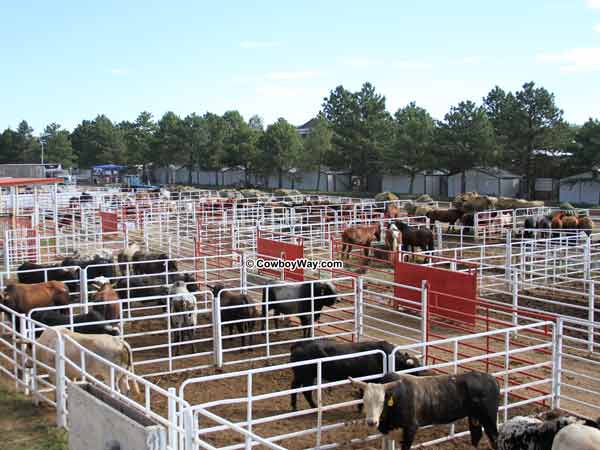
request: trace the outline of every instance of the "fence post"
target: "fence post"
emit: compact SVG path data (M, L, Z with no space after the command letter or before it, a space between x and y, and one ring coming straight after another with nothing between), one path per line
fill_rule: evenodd
M221 337L222 333L221 326L220 301L220 293L215 297L214 296L212 304L213 326L213 342L214 362L216 367L222 367L223 363L222 344Z
M508 231L506 234L505 260L505 277L507 281L511 279L512 265L512 232Z
M436 232L437 244L437 248L442 250L443 246L442 227L441 223L436 221L435 224Z
M8 228L4 233L4 246L3 251L4 255L4 264L5 268L4 270L7 275L7 279L10 274L10 234Z
M588 352L593 354L594 350L594 331L595 309L595 282L590 278L588 281L588 320L590 325L588 327Z
M80 281L79 279L80 285L80 303L84 303L84 312L87 313L88 311L88 287L87 272L87 268L81 269L80 267Z
M63 338L60 333L56 332L57 336L55 352L55 371L56 409L57 427L66 428L66 394L65 389L66 385L65 380L65 376L64 345Z
M515 271L512 275L511 291L512 293L512 308L513 306L512 318L513 326L518 326L518 301L519 289L518 285L519 281L518 273Z
M591 280L591 239L588 235L585 240L584 249L584 279L587 280Z
M355 308L355 314L354 318L355 324L355 342L360 342L363 331L363 314L364 302L363 298L364 292L364 281L362 277L357 277L356 280Z
M552 356L553 360L552 387L553 396L552 397L552 409L560 409L561 384L562 366L562 355L563 333L563 318L558 318L556 326L554 327L553 336L553 341Z
M168 399L168 413L169 429L168 431L169 439L168 439L171 450L177 450L178 448L179 441L177 437L177 396L175 387L171 387L167 389L169 394Z
M426 343L428 339L429 318L428 309L428 285L427 280L422 280L421 287L421 307L422 311L421 330L421 342L423 345L423 364L426 365L428 360L427 355L427 348Z
M240 286L242 289L242 293L247 293L247 258L246 254L243 250L240 255L240 265L241 263L240 272Z

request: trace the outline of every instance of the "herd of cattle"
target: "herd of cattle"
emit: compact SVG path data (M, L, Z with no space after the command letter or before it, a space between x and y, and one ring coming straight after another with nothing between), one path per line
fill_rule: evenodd
M170 309L169 322L174 335L176 356L186 342L194 341L194 332L198 323L198 303L199 283L190 273L180 273L176 263L165 254L148 253L133 243L114 259L112 254L100 252L88 255L77 253L54 265L42 265L26 262L18 268L16 281L9 282L0 296L0 303L21 314L30 314L33 320L46 326L36 330L36 343L41 345L35 359L47 365L52 365L53 353L45 350L54 348L59 333L70 338L65 340L65 356L76 362L81 350L74 343L133 373L132 348L122 337L118 323L123 314L120 300L152 297ZM472 445L477 448L484 431L492 447L499 450L600 450L600 423L553 412L534 417L514 417L497 429L500 389L494 376L485 373L470 372L458 375L439 375L421 368L419 356L401 352L395 355L395 372L409 370L410 374L393 373L364 382L357 379L382 374L384 370L382 354L376 353L352 358L343 358L322 363L322 380L332 382L348 380L359 390L362 401L359 407L364 413L367 424L386 434L398 429L403 431L402 450L409 450L419 427L447 423L467 418ZM311 328L325 307L332 307L339 299L336 287L331 282L315 282L311 284L271 286L262 290L262 303L257 303L246 293L227 289L222 283L207 287L220 302L221 321L231 334L237 329L241 346L246 347L246 337L252 343L257 328L265 330L270 310L280 315L298 316L305 339L290 345L290 363L378 350L390 356L395 346L387 341L344 343L331 339L309 340ZM388 250L434 250L434 237L431 229L410 226L399 219L389 223L383 231L379 225L364 225L347 228L342 235L342 257L348 258L353 245L364 247L366 257L372 244L383 239ZM535 228L549 230L561 228L591 231L593 222L587 217L570 216L562 213L526 220L524 236ZM79 270L87 269L91 307L89 312L68 317L68 309L32 311L37 308L69 305L81 291ZM314 386L317 375L317 364L293 365L291 390ZM433 225L436 221L473 226L473 216L453 209L445 210L436 209L426 213ZM107 366L90 356L86 358L86 372L106 380L110 378ZM130 393L130 381L125 372L117 372L115 383L120 392ZM310 390L301 390L311 408L317 408ZM67 364L67 377L78 378L75 367ZM291 393L291 408L298 410L297 393ZM388 206L387 217L398 217L398 211ZM139 396L139 388L133 378L133 393ZM194 342L191 350L198 351Z

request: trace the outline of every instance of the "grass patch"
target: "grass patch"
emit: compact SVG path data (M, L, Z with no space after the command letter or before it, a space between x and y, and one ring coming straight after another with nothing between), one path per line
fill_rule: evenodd
M67 432L54 426L54 414L49 408L34 405L30 398L10 390L6 383L0 383L0 436L0 450L68 450Z

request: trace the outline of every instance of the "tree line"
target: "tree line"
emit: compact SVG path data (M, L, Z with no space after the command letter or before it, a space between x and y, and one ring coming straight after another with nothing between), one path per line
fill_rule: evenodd
M190 184L195 170L217 171L224 167L244 167L247 179L250 173L265 177L275 175L279 181L292 169L321 171L324 166L337 170L348 170L354 176L359 176L364 190L371 175L407 173L411 179L411 193L416 175L424 171L441 170L450 174L463 173L463 191L465 186L465 172L475 167L499 167L523 175L528 195L533 195L536 177L561 177L588 170L600 162L600 121L590 118L582 127L567 123L553 93L530 82L514 93L495 87L478 103L467 100L452 106L442 120L436 120L423 108L412 102L393 113L387 110L385 97L367 82L355 93L339 85L326 96L308 135L301 139L295 127L282 118L265 127L260 117L254 115L246 121L238 111L229 111L222 115L207 113L203 115L191 114L183 118L169 111L156 121L149 112L143 112L133 121L113 122L104 115L82 122L71 132L54 123L48 125L38 137L25 120L15 130L7 129L0 135L0 163L39 163L42 144L46 161L62 163L64 167L88 168L94 165L107 163L164 167L173 164L185 167L188 171Z

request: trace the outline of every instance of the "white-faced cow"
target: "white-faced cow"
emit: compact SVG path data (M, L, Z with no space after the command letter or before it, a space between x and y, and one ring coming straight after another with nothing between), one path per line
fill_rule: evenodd
M395 346L385 341L378 341L354 343L344 343L331 339L319 339L321 340L299 342L292 345L290 359L292 363L309 360L376 350L384 351L386 359L392 352ZM332 382L344 380L350 377L363 377L383 373L383 355L378 353L351 358L342 359L325 362L322 366L322 379ZM316 364L293 366L293 378L291 389L295 389L314 385L318 370ZM396 353L395 368L398 371L412 369L420 366L419 359L406 353ZM312 391L304 391L303 394L306 400L312 408L316 407L312 397ZM297 410L297 393L291 393L291 405L293 410ZM380 380L370 380L374 383Z
M313 313L311 297L314 296L314 319L317 323L320 317L321 311L325 306L333 306L337 299L337 292L332 282L315 282L313 285L309 284L273 286L263 290L263 296L262 315L264 319L262 323L262 328L264 331L268 314L268 310L273 310L277 313L287 315L298 315L303 328L303 337L310 337L310 326L313 322ZM266 303L268 298L268 307Z
M350 379L353 385L363 390L363 404L368 425L377 427L381 433L385 434L401 428L403 432L402 450L409 450L420 426L448 424L463 418L468 418L472 445L476 448L482 436L482 426L495 450L498 433L496 425L500 391L494 376L478 372L469 372L464 374L420 377L406 374L399 374L400 380L383 384L367 383Z

